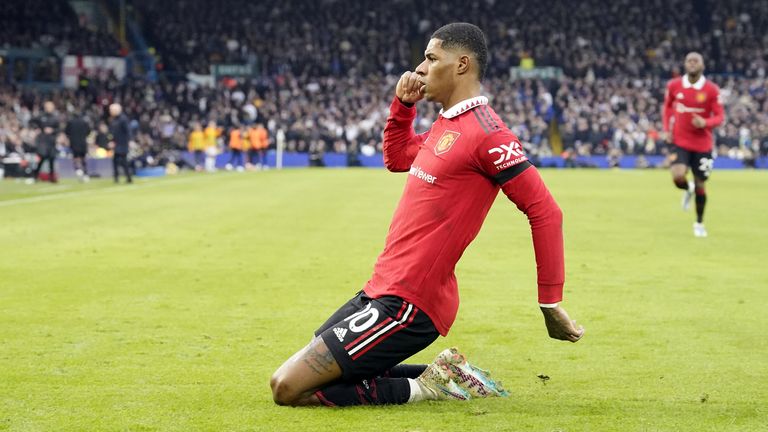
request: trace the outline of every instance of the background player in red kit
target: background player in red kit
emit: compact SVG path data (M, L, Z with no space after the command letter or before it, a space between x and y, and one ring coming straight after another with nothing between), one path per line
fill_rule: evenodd
M713 142L712 129L722 123L724 119L723 108L719 99L719 87L703 76L704 65L702 56L696 52L690 52L685 59L685 76L670 80L667 87L663 109L663 130L668 135L670 120L674 118L671 141L674 145L676 156L671 167L674 184L685 191L682 204L684 211L689 208L691 197L695 194L697 219L693 227L695 237L707 237L707 232L703 223L703 216L707 198L705 184L711 173L713 165ZM693 174L694 182L689 182L686 178L689 166Z
M500 188L530 220L538 272L538 299L550 337L576 343L584 333L560 306L564 278L562 214L537 172L527 159L517 138L511 133L479 93L487 59L486 39L478 27L463 22L446 25L433 34L425 52L425 60L412 72L405 72L398 82L384 133L384 162L389 171L409 173L406 186L387 235L386 244L364 289L336 312L315 333L315 339L289 359L272 375L271 384L275 403L287 405L324 405L395 404L430 399L463 399L507 394L485 372L470 365L455 349L444 350L430 366L399 364L431 344L440 335L447 335L458 310L458 292L454 268L464 250L476 236ZM442 104L440 116L427 133L414 134L415 103L423 98Z

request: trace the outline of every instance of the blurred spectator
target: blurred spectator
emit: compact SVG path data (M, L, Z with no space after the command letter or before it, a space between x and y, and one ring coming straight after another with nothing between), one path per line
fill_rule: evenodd
M188 150L193 154L194 162L194 169L197 171L202 171L205 160L205 135L199 122L195 122L193 125L193 130L190 132L188 140Z
M81 181L86 182L89 180L86 157L88 148L87 139L91 132L91 128L86 118L80 115L74 115L67 123L65 131L69 144L70 149L72 153L73 167L77 176Z
M248 132L249 136L250 146L248 150L248 160L249 168L260 169L267 167L266 152L268 145L268 134L266 129L261 122L257 122L254 127L249 128Z
M59 132L59 122L53 101L44 101L44 111L34 122L38 130L35 140L35 146L39 161L33 175L33 180L36 181L40 178L40 173L43 166L47 161L49 167L48 180L53 183L57 182L55 168L57 151L56 146L57 137Z
M243 125L239 127L232 128L229 139L230 158L226 165L226 169L230 170L234 169L238 171L243 171L243 161L242 152L245 147L248 140L247 130L245 126Z
M204 131L204 142L206 158L205 165L206 171L211 172L215 171L215 160L218 153L218 146L217 139L222 133L221 128L218 128L215 121L210 121Z
M131 168L129 168L128 157L130 148L131 134L128 117L122 111L122 105L114 103L109 106L109 113L112 120L110 124L110 130L111 140L109 145L113 152L113 176L115 184L119 182L119 168L123 169L128 184L132 182Z

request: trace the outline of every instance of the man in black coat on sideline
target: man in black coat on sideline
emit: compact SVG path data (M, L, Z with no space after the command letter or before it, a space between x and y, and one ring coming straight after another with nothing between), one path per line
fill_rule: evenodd
M91 131L91 128L87 120L84 116L74 116L67 124L65 128L65 133L68 139L70 148L72 152L73 162L73 166L77 176L82 181L87 182L89 179L86 160L87 150L87 138Z
M132 183L132 179L128 160L129 144L131 136L129 121L126 115L122 113L122 108L120 104L114 103L109 106L109 110L111 119L110 126L110 130L111 138L110 147L113 151L113 174L115 183L119 183L119 177L118 168L122 167L128 183Z
M57 182L55 170L56 148L56 139L59 129L59 121L55 112L55 104L51 101L44 101L44 113L34 120L40 131L36 138L36 152L40 159L38 164L34 171L33 179L37 182L42 166L46 161L49 165L49 180L54 183Z

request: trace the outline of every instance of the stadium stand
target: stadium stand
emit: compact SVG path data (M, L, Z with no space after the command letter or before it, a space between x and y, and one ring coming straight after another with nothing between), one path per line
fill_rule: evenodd
M4 1L0 3L0 48L40 48L50 50L60 56L67 54L116 55L121 54L121 46L115 36L101 29L89 22L85 15L78 16L68 2L59 0L27 0L23 1Z
M468 19L486 30L492 52L485 89L507 124L519 135L532 156L569 155L664 155L666 146L659 138L661 105L666 80L680 73L684 54L693 49L704 54L708 76L721 86L728 122L716 131L719 154L745 159L768 155L768 84L766 80L768 7L765 2L657 0L641 3L624 0L609 3L593 0L574 2L539 1L503 2L490 0L431 2L420 0L383 3L367 0L351 2L327 0L315 2L296 0L254 2L186 0L176 2L126 1L157 59L159 80L129 72L125 79L102 75L81 78L76 89L54 89L20 85L13 72L0 71L0 148L5 154L33 149L35 133L29 121L38 114L45 97L55 100L63 123L72 113L85 113L96 124L105 119L107 104L120 101L132 121L136 145L131 157L147 165L180 160L192 122L214 120L224 129L265 120L273 147L278 130L284 131L288 152L324 151L341 153L377 150L393 86L399 74L419 61L430 31L444 22ZM46 49L56 54L125 55L115 33L90 24L66 2L12 1L0 4L0 47ZM558 75L551 79L537 75L513 80L513 68L553 67ZM246 79L211 73L219 65L247 65L251 71ZM426 106L418 112L417 127L423 129L437 114L437 107ZM212 87L197 83L191 76L213 75Z

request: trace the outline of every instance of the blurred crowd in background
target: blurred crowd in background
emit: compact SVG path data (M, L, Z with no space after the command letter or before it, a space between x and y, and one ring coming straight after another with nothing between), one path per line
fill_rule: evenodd
M495 110L534 156L551 156L554 148L577 155L624 154L665 154L668 145L660 140L661 109L667 80L680 74L685 53L696 50L704 55L707 76L720 86L727 120L715 133L718 153L740 159L768 154L768 2L733 0L652 0L647 2L586 0L570 2L548 0L511 2L489 0L429 2L425 0L382 2L371 1L295 0L249 2L190 0L171 1L126 0L132 14L155 51L159 80L132 77L120 80L113 75L82 76L76 89L41 89L13 84L13 77L0 76L0 154L35 151L38 118L45 100L53 100L63 132L69 118L84 115L92 125L92 155L107 154L104 137L97 139L99 131L106 133L108 105L121 103L132 130L131 159L150 165L179 160L179 153L190 149L195 125L218 129L214 140L217 152L230 150L232 131L264 125L270 149L281 139L287 152L373 153L380 150L382 132L398 75L420 63L429 34L446 22L469 21L478 24L488 35L490 58L484 90ZM78 16L65 1L16 0L0 4L0 49L14 47L45 48L59 54L125 55L128 49L112 34ZM218 79L211 87L183 79L187 73L208 74L213 64L249 64L257 71L250 79ZM517 79L511 68L547 67L561 68L558 76ZM422 102L416 122L417 131L424 131L436 117L440 107ZM60 153L68 152L64 133L57 139Z

